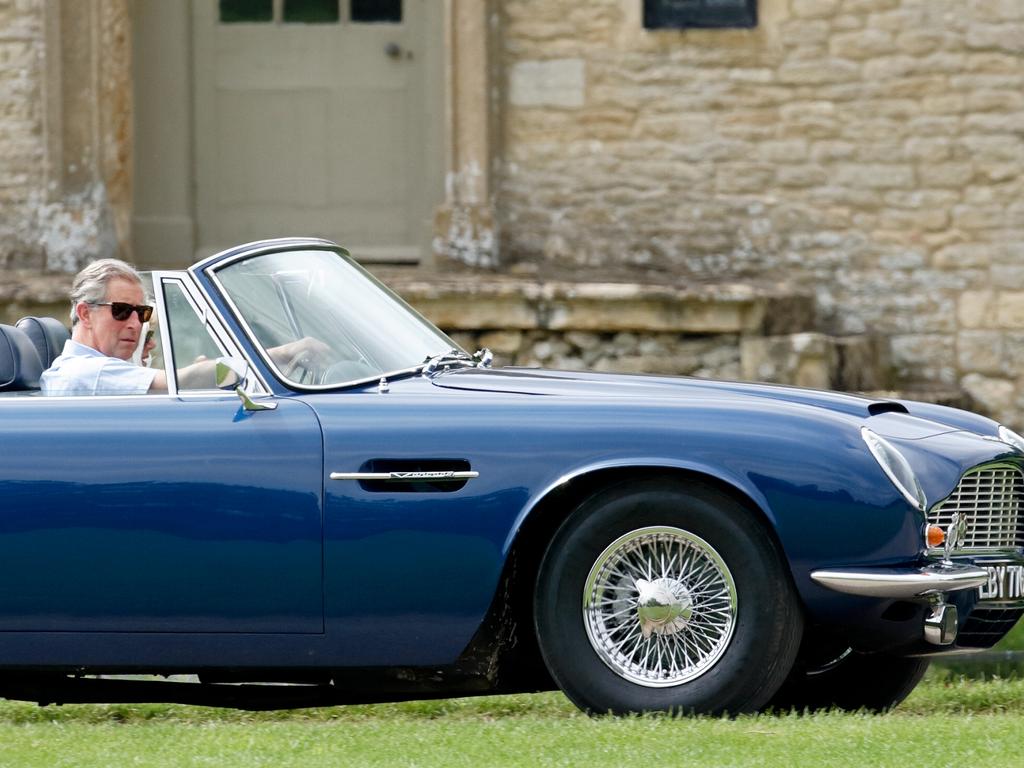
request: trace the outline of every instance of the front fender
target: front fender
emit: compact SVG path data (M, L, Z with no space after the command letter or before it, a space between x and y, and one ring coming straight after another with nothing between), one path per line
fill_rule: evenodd
M542 486L532 494L516 518L503 545L503 553L507 555L527 518L553 493L573 482L587 477L612 470L650 471L655 470L681 471L704 476L728 486L748 499L765 517L768 523L774 527L775 523L772 512L760 490L742 477L704 463L660 456L624 456L609 460L589 462L570 469L556 479Z

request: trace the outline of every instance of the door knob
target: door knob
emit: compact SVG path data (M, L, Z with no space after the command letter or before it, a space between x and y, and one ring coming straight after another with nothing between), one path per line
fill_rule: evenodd
M402 47L397 42L388 42L384 49L385 53L389 58L397 60L401 58L403 53Z

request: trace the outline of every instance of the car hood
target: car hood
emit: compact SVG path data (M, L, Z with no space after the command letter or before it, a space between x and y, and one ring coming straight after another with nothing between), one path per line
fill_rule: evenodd
M960 429L982 432L987 420L975 417L980 423L975 424L971 414L947 408L941 411L927 410L915 418L899 414L914 414L915 403L873 398L849 394L770 384L699 379L695 378L557 371L553 370L504 368L500 369L458 369L445 371L432 377L435 386L452 389L543 396L628 398L632 399L683 398L694 401L769 400L821 409L859 419L891 414L888 418L874 419L872 425L880 433L908 439L917 439Z
M484 391L555 396L647 398L678 397L707 400L719 400L729 398L762 398L816 406L851 415L865 417L886 411L907 412L906 407L893 401L877 400L854 395L793 387L745 382L720 381L681 377L570 372L535 369L455 369L434 377L433 383L439 387Z

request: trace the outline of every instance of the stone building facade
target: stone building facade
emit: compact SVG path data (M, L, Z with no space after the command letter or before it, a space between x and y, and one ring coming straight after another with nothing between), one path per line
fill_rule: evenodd
M645 30L641 0L424 0L444 16L445 197L438 207L433 251L410 284L458 275L462 300L495 281L523 295L571 282L651 286L685 293L740 282L769 297L784 281L795 296L810 297L811 315L805 326L786 326L842 339L882 337L896 384L964 389L978 407L1011 424L1024 425L1024 4L1020 0L758 0L755 29ZM29 272L67 268L93 254L132 253L132 3L130 0L0 0L0 265ZM575 335L570 342L522 322L510 338L495 338L518 360L606 365L593 349L594 337ZM565 333L595 334L601 345L617 339L612 360L630 358L623 368L657 365L662 348L613 317L623 306L609 288L607 330L564 328ZM707 350L696 352L696 371L770 378L773 365L742 363L741 342L753 332L742 324L728 331L727 360L716 369ZM489 326L453 329L479 339L496 330L503 318L491 318ZM426 305L443 315L433 287L418 289ZM792 355L817 346L804 340L782 345Z

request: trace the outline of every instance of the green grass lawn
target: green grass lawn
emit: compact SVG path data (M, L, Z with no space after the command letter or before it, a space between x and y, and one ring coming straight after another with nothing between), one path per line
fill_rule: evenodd
M736 719L586 718L558 693L260 713L169 705L121 706L79 705L41 708L25 703L0 702L0 766L247 766L539 766L556 765L587 766L899 766L1020 766L1024 761L1024 680L949 680L941 673L933 673L897 711L883 716L831 713L803 717L795 715L743 717Z
M1009 633L1005 636L1001 642L996 645L994 650L1005 650L1024 651L1024 621L1019 621Z

